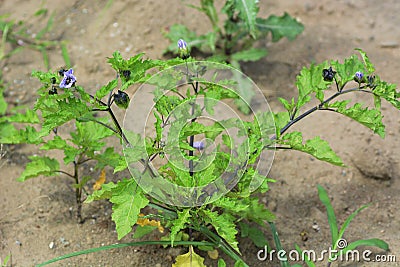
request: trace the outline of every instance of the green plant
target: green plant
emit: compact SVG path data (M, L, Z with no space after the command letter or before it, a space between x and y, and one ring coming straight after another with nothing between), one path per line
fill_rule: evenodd
M304 29L303 25L286 13L280 17L273 15L266 18L257 17L259 10L258 0L226 0L220 12L226 17L222 20L213 0L200 0L200 6L187 5L205 14L209 20L213 30L203 35L199 35L182 24L176 24L170 27L169 31L163 34L171 41L171 45L167 48L166 52L176 53L175 43L181 38L186 40L189 46L202 52L202 53L211 55L215 59L231 62L235 67L239 68L238 61L256 61L267 55L267 50L264 48L254 48L256 42L263 39L270 34L272 35L272 41L276 42L285 37L293 41Z
M71 64L67 48L67 44L65 41L51 40L47 40L45 37L47 33L51 32L53 27L55 14L51 14L49 17L45 26L34 34L29 34L28 26L25 21L20 21L16 22L12 20L7 20L8 15L4 15L0 16L0 32L2 37L0 44L0 61L8 58L22 50L27 48L36 50L42 53L43 59L46 69L50 69L48 50L53 49L60 49L65 63L68 68ZM43 17L47 16L48 10L44 8L41 8L34 13L33 17ZM7 52L7 44L11 45L11 50Z
M11 258L11 254L10 254L6 256L1 264L1 267L7 267L8 265L8 263Z
M64 152L64 164L73 164L74 174L61 171L57 160L44 156L33 156L19 180L24 180L41 175L51 176L60 172L74 178L78 205L80 204L83 185L89 181L89 177L80 177L79 166L89 160L93 160L99 170L109 165L116 173L129 168L132 177L104 184L87 197L86 203L107 198L113 205L113 219L119 239L131 233L136 223L134 238L141 237L157 229L161 232L169 230L161 239L150 244L190 245L189 253L176 260L182 264L192 258L202 267L201 257L195 255L192 246L205 250L219 249L231 258L237 266L247 266L241 256L237 239L238 233L251 239L256 246L263 247L267 242L260 229L273 220L274 216L260 201L258 195L268 191L268 183L274 181L266 177L268 170L262 170L258 167L271 163L271 156L276 149L293 149L307 153L320 160L341 166L343 162L327 143L318 136L309 140L304 140L300 131L287 132L291 126L316 111L329 111L344 115L366 126L382 137L385 133L380 106L381 99L385 99L395 107L400 108L399 95L394 85L380 80L366 54L358 49L361 59L355 54L342 62L328 61L302 69L297 79L298 96L289 100L279 99L287 111L275 113L264 106L257 113L251 104L243 100L245 94L240 90L252 82L227 64L210 61L198 62L187 55L189 48L182 40L179 44L180 52L184 59L159 60L143 59L143 53L126 60L116 51L108 61L119 75L92 95L79 85L72 70L61 70L62 78L55 72L32 72L42 83L34 110L2 117L0 121L0 143L29 143L40 145L42 149L58 149ZM241 99L253 114L243 119L233 113L227 118L218 116L225 113L220 110L236 99ZM374 99L375 107L369 108L359 103L349 106L350 100L336 100L351 94L370 94ZM111 147L105 148L104 137L116 136L122 144L123 155ZM114 102L123 108L128 107L123 128L111 109ZM71 121L76 127L67 138L59 135L54 130ZM133 84L142 84L128 106L129 98L124 91ZM151 91L154 97L144 106L138 106L137 100L144 101ZM17 129L15 123L32 123L38 125ZM220 266L224 266L224 261L219 259ZM313 100L312 108L306 107ZM225 109L230 112L235 109Z
M345 221L339 231L338 228L338 223L328 195L326 191L322 186L318 185L318 191L320 200L327 210L327 217L331 232L332 241L330 250L324 250L327 251L326 255L328 258L327 266L329 267L335 260L341 259L349 261L358 259L352 258L347 255L354 256L352 251L361 246L370 246L379 248L388 251L390 246L387 243L380 239L375 238L371 239L362 239L354 241L348 244L346 240L343 237L345 231L351 222L358 213L370 205L364 205L352 213ZM314 256L312 260L308 254L303 251L296 243L295 245L296 250L301 257L298 259L304 260L308 267L315 267L316 253L310 253ZM275 242L277 246L277 250L283 251L278 234L273 223L270 223ZM288 266L301 267L302 265L298 264L290 265L287 259L285 260L281 260L281 266L284 267Z

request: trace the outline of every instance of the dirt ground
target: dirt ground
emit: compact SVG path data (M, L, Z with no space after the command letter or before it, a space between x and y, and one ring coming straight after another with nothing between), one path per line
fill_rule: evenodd
M357 239L381 238L390 244L390 254L397 256L397 262L387 263L366 262L342 264L338 266L400 266L400 137L400 112L388 104L384 104L384 122L387 127L387 137L383 140L355 122L335 114L316 113L298 124L292 129L301 129L308 138L318 135L327 140L344 161L347 167L337 167L317 161L306 155L290 151L278 151L269 176L277 181L262 199L277 216L276 224L285 249L293 249L296 242L303 248L320 250L329 248L330 236L324 208L318 199L316 185L321 184L329 191L340 224L353 211L365 203L373 203L351 223L345 237L350 242ZM342 59L354 53L357 46L367 52L382 79L394 83L400 84L400 29L400 2L396 0L376 1L372 0L302 1L281 0L277 1L260 1L260 15L265 17L271 14L281 15L286 11L304 24L305 30L293 43L283 39L279 43L263 42L259 45L268 47L270 55L258 62L243 65L243 69L264 92L273 110L280 110L277 97L292 97L295 93L295 78L302 66L330 59ZM162 52L169 44L160 31L175 23L184 23L201 33L207 31L209 26L202 14L181 4L179 0L160 1L152 0L145 1L133 0L113 1L108 8L106 0L96 1L42 1L4 0L0 3L0 14L9 14L14 20L27 20L32 33L45 24L47 19L40 20L32 16L41 6L56 14L54 31L48 38L68 40L68 49L80 85L94 90L115 77L115 73L106 63L106 58L118 49L126 59L138 52L145 52L149 58L162 58ZM27 161L27 156L41 152L31 146L10 146L5 158L0 161L0 260L12 254L9 266L30 266L70 252L132 240L129 236L119 242L111 219L111 205L105 201L83 206L83 214L88 218L84 224L78 224L72 215L75 207L73 189L69 180L62 176L32 179L20 184L16 180ZM165 249L153 246L120 249L81 256L65 260L49 266L171 266L174 258L182 252L181 248ZM7 87L6 98L13 105L34 105L34 92L40 84L29 75L33 69L45 70L41 53L27 49L0 63ZM257 248L243 239L240 246L244 257L251 266L279 266L277 262L257 261ZM63 66L61 51L53 50L50 54L50 63L53 70ZM371 103L365 95L357 95L360 101ZM207 259L207 266L217 266L216 261ZM307 232L307 241L300 235ZM266 227L267 237L272 237ZM54 247L48 247L53 241Z

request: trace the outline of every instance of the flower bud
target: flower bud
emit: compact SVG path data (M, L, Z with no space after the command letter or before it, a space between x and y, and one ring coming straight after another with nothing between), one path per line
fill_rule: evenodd
M357 71L354 76L354 81L358 82L356 83L360 83L364 82L364 74L362 72L358 71Z
M179 56L183 59L185 59L189 58L190 54L187 44L183 39L179 39L177 43L178 47Z
M204 142L200 141L197 141L193 143L193 148L194 148L200 151L201 149L202 151L205 147L205 146Z
M329 67L329 69L323 69L322 74L322 75L324 79L324 81L331 81L333 80L336 73L337 72L333 71L332 67Z
M114 101L118 107L122 108L123 109L127 109L127 108L129 105L130 100L129 96L125 92L118 90L117 94L114 94Z

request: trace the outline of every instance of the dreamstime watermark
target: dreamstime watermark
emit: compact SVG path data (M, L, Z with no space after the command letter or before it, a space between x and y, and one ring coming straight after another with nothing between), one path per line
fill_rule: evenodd
M308 260L314 262L319 262L323 261L327 259L332 262L334 261L353 262L396 262L396 255L386 255L378 254L380 255L373 254L372 250L357 251L359 250L344 250L347 246L347 241L344 239L340 239L337 243L337 249L330 248L320 251L319 253L314 250L304 250L300 251L294 250L287 251L283 250L268 250L268 247L266 246L262 249L258 251L257 256L258 260L263 261L271 261L276 259L280 261L304 261Z

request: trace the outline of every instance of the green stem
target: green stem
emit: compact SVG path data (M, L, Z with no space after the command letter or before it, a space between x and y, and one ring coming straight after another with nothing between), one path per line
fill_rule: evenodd
M235 253L229 245L219 236L215 234L206 227L201 225L199 230L211 240L212 240L213 244L217 246L219 248L227 255L232 258L235 262L242 262L244 267L249 267L237 253Z
M37 265L34 267L39 267L47 265L58 261L77 256L91 253L101 251L120 248L135 246L152 245L171 245L171 241L142 241L140 242L136 242L116 244L94 248L79 251L63 255L52 259L43 263ZM174 243L175 245L179 245L186 246L184 245L203 246L214 246L214 244L209 242L183 241L175 241Z

